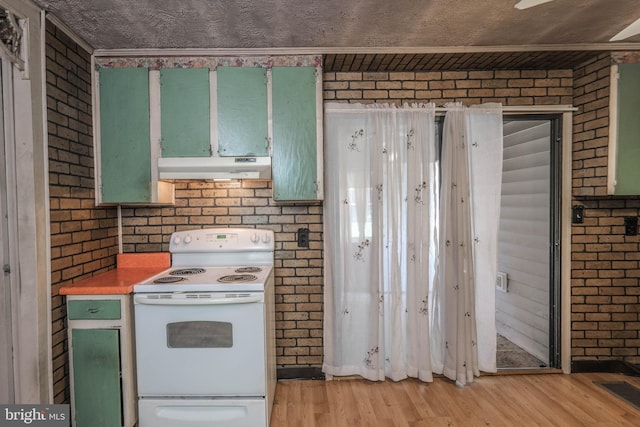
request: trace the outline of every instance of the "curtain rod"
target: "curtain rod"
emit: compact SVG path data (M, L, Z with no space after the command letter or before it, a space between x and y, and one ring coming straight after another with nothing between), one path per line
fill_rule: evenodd
M546 105L528 106L522 105L524 106L502 106L502 113L541 114L550 114L557 113L574 112L580 109L571 105ZM436 113L445 113L451 109L444 107L436 107L435 109Z
M502 106L502 110L506 112L564 112L577 111L580 109L571 105L532 105L528 106L525 105L521 106ZM436 107L436 111L447 111L446 107Z
M558 113L578 111L578 108L571 105L525 105L521 106L502 106L502 113ZM362 108L362 110L375 111L380 111L391 110L396 111L419 110L423 110L424 108L410 106L406 108L400 107L386 107L366 109L367 108ZM336 106L328 106L325 111L357 112L361 109L355 109L341 108L342 105L352 105L354 104L338 103L332 102ZM456 107L450 108L442 106L443 107L435 107L435 113L444 113Z

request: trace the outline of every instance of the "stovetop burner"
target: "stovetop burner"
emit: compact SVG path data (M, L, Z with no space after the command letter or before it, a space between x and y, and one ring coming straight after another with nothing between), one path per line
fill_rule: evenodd
M262 292L269 286L273 286L273 264L268 264L259 260L255 264L251 259L232 264L238 255L234 253L228 265L211 265L204 262L195 264L201 261L200 257L190 264L177 264L172 266L143 282L134 285L134 293L177 292L237 292L241 291L254 292Z
M218 282L225 283L235 283L248 282L253 281L257 279L257 276L248 274L236 274L232 275L228 275L222 276L217 279Z
M204 273L206 270L202 268L182 268L184 269L179 269L170 271L169 274L173 276L186 276Z
M154 280L153 283L161 284L165 284L174 283L186 280L186 278L185 277L175 276L163 276L165 277L161 277Z
M262 268L255 266L248 266L246 267L241 267L234 270L237 273L254 273L261 272L262 270Z

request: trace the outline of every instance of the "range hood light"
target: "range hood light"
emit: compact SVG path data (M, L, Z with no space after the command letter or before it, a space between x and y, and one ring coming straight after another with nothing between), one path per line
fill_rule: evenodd
M271 157L185 157L183 158L175 157L173 158L158 158L158 176L160 180L193 179L225 180L240 179L271 179Z

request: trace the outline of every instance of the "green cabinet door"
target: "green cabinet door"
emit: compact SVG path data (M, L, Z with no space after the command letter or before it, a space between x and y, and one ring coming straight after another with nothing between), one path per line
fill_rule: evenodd
M209 68L194 68L190 69L178 68L169 68L160 70L161 137L162 157L211 157L210 138L210 103Z
M269 150L267 120L268 115L267 104L267 92L266 69L262 68L228 67L218 67L216 72L217 88L217 114L218 152L220 156L269 156Z
M151 202L151 183L149 93L148 69L144 68L100 68L99 74L100 159L101 198L103 203Z
M640 64L618 64L619 77L618 81L617 124L616 184L615 189L615 195L640 195L640 148L640 120L638 114L640 110Z
M318 191L317 163L318 159L317 147L316 98L316 70L312 67L273 67L272 72L272 94L273 140L272 175L274 194L274 200L281 201L316 200Z
M119 331L115 329L72 329L72 335L71 348L73 360L73 372L76 427L117 427L122 425L121 389L120 384L120 360Z

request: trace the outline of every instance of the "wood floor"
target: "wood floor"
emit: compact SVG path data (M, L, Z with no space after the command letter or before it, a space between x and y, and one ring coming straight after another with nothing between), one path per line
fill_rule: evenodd
M640 410L593 383L602 382L625 381L640 388L640 378L613 374L541 374L537 375L511 375L483 376L467 387L459 388L445 378L436 378L433 383L422 383L416 380L376 383L358 379L326 381L318 380L300 380L282 381L278 383L270 427L326 427L387 426L391 427L442 426L604 426L608 427L640 426Z

